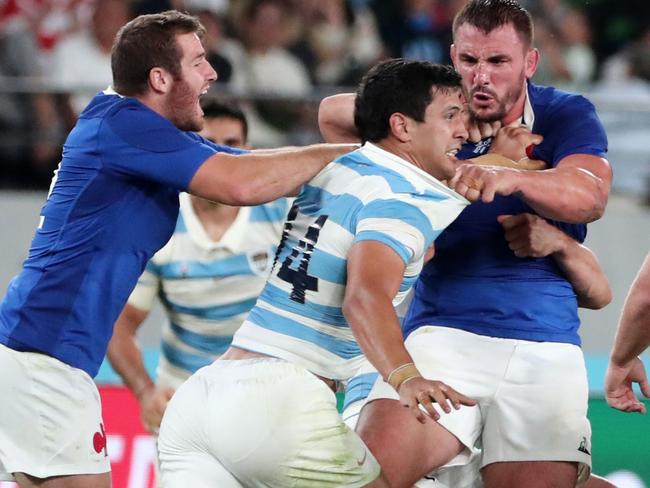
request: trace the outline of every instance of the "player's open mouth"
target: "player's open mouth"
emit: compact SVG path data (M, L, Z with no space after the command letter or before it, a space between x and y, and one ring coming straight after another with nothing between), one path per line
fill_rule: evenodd
M488 94L480 92L473 94L473 98L476 103L483 104L487 104L493 100L492 96Z
M200 99L208 93L208 87L201 92L197 98L197 103L199 107L199 111L201 116L204 116L204 113L201 107L200 100Z
M454 148L454 149L447 151L446 154L448 157L453 158L455 159L457 154L459 150L458 148Z

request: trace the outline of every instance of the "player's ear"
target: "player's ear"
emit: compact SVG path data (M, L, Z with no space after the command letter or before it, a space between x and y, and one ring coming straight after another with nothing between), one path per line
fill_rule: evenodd
M162 68L158 67L153 67L149 72L148 79L148 83L150 87L155 93L159 93L163 94L168 92L171 88L172 79L168 72Z
M456 56L457 52L455 44L451 44L450 49L450 58L455 68L456 68L457 63L456 62Z
M538 65L540 54L537 48L529 48L526 54L525 61L525 75L527 79L531 79L536 71Z
M398 112L396 112L390 115L389 122L390 130L392 135L401 142L407 142L411 140L410 127L412 120L408 117Z

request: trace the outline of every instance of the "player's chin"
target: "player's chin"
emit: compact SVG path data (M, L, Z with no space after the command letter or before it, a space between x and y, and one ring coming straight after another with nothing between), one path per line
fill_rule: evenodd
M458 166L459 163L456 157L447 157L445 167L447 175L448 174L454 175Z
M449 180L454 177L455 173L456 173L456 169L459 163L458 159L454 156L447 155L445 159L446 159L445 163L442 167L442 175L441 180Z
M198 115L188 119L177 125L178 128L184 131L198 132L202 130L204 126L204 118Z
M203 129L204 123L204 113L199 103L196 104L195 110L191 117L188 117L188 124L192 127L191 131L199 131Z
M473 106L471 108L470 106L472 118L477 122L484 123L492 123L501 120L502 114L498 107L484 106L479 107Z

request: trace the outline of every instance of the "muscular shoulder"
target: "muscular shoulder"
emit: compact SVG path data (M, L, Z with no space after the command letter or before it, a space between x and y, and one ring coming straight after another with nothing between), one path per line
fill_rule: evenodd
M544 141L534 149L533 157L545 161L551 166L555 166L565 157L574 154L587 154L604 157L607 151L608 142L604 129L593 104L583 96L549 87L536 86L531 84L529 88L530 101L534 114L533 132L544 136Z
M124 97L113 103L104 116L104 122L111 131L130 146L150 152L165 153L179 151L196 143L189 134L178 129L168 120L150 109L134 98Z
M579 120L586 115L590 116L596 112L594 105L588 99L581 95L565 91L552 87L529 84L529 91L530 100L535 116L535 123L553 123L559 118L563 118L567 117L575 120Z

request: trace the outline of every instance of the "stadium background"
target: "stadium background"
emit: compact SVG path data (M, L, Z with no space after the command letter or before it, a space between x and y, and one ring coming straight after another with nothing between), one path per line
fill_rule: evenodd
M210 25L209 50L221 78L209 94L236 98L243 103L251 122L251 141L256 147L319 141L316 124L317 102L324 96L351 87L368 65L383 56L404 55L446 62L446 47L449 41L449 20L463 0L201 0L146 1L100 0L0 0L0 294L19 268L35 228L51 174L58 161L60 143L85 99L110 82L106 53L96 46L113 34L124 15L163 9L171 5L199 11L205 23ZM650 487L650 421L644 416L623 414L608 408L602 399L603 376L617 320L627 290L650 245L650 21L650 2L602 0L583 1L531 0L524 2L534 13L543 62L535 81L562 86L585 94L595 102L611 139L609 157L615 172L614 186L605 217L591 225L587 243L599 256L614 291L614 301L602 311L582 311L582 333L591 389L590 414L594 429L593 450L595 471L603 475L618 472L621 487ZM140 424L135 401L106 364L96 379L103 397L115 488L142 488L152 486L154 445ZM157 308L143 327L141 340L152 375L157 359L161 311ZM248 4L263 4L255 16L247 15ZM623 469L635 473L622 480Z

